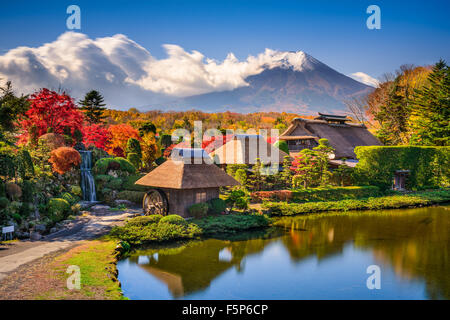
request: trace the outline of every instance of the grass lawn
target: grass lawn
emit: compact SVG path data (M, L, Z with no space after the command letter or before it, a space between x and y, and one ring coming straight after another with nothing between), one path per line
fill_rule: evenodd
M116 277L117 273L115 264L117 260L115 250L117 242L110 240L93 240L80 245L57 257L47 266L46 277L47 282L42 291L36 294L35 299L102 299L112 300L123 299L120 287ZM70 275L66 273L67 268L72 265L76 265L80 268L81 278L80 290L73 289L69 290L66 286L67 280Z

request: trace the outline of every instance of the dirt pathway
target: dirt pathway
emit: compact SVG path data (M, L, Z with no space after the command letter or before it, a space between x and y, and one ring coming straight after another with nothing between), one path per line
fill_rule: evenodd
M122 224L125 219L140 213L140 209L128 209L121 211L109 211L103 214L91 214L81 217L69 229L65 229L45 237L38 241L20 241L9 243L5 245L0 245L0 283L7 278L8 275L20 267L54 252L62 252L74 247L82 241L96 238L107 233L113 226Z

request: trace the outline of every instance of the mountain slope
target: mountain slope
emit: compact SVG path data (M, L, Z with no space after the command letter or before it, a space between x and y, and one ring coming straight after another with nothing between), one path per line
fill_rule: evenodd
M245 80L249 85L232 90L210 93L186 97L165 105L171 109L180 110L195 109L212 112L228 111L241 112L272 111L286 111L307 114L313 114L319 111L323 112L342 113L345 109L344 100L367 94L373 88L357 81L338 72L312 57L300 51L295 53L288 53L274 64L264 66L259 74L249 76Z

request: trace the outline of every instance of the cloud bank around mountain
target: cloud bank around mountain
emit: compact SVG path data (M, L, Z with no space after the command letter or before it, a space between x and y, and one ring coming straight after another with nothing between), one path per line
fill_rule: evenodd
M365 84L373 87L377 87L379 85L379 81L376 79L362 72L357 72L349 75L349 77L353 78L355 80Z
M124 35L118 34L111 37L92 39L83 33L65 32L54 41L36 48L26 47L17 47L0 56L0 81L12 80L14 88L23 93L31 93L43 87L54 89L63 88L78 100L89 90L95 89L101 91L109 107L122 108L160 103L175 98L217 91L230 90L247 85L245 80L248 76L260 73L263 69L281 66L289 66L298 71L313 68L318 61L303 52L282 52L269 49L255 56L249 56L246 60L240 61L231 52L222 62L208 58L198 51L187 52L179 46L171 44L163 45L168 57L158 60L146 49ZM371 77L364 74L356 80L366 83Z

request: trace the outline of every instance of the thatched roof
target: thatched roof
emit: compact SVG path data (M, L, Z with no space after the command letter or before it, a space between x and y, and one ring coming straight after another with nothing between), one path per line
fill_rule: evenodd
M224 164L255 164L258 157L263 164L283 163L284 157L289 155L269 143L260 135L251 135L237 134L228 142L219 148L209 154L211 155L215 163Z
M354 149L357 146L382 145L380 141L375 138L367 129L364 124L342 123L330 123L324 120L312 120L300 118L296 118L286 131L282 133L279 139L282 140L292 140L291 136L301 136L316 137L316 140L323 138L328 139L330 144L335 150L336 158L355 158Z
M203 161L189 161L185 158L178 159L174 158L168 160L146 175L134 183L136 184L158 188L181 189L214 188L219 187L240 185L239 183L225 172L214 164L210 164ZM181 154L189 154L189 152L182 151Z

